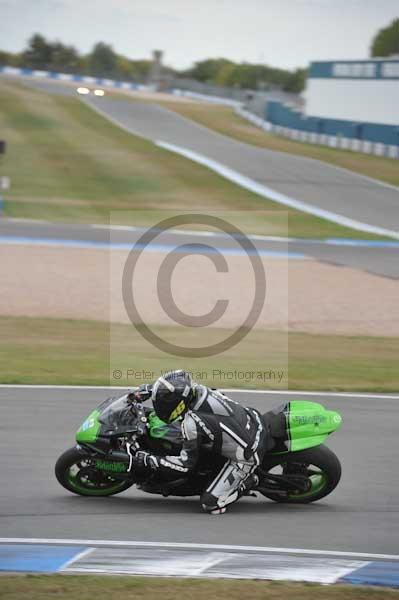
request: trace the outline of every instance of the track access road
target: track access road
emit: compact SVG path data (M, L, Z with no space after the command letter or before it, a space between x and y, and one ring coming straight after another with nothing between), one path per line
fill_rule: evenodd
M84 97L86 103L130 132L156 142L161 141L181 147L217 162L279 193L321 209L373 226L393 230L399 237L399 188L314 159L269 150L240 142L230 137L224 136L155 103L141 102L137 94L134 99L112 96L98 97L91 95ZM37 80L26 77L25 83L48 93L77 95L73 86L51 80Z
M120 98L87 96L85 102L132 133L139 135L156 142L161 141L181 147L217 162L273 190L290 198L362 223L391 230L399 234L399 188L363 176L316 160L274 151L250 145L220 134L153 103L125 100Z
M378 246L371 242L362 244L357 240L352 244L344 240L319 241L315 240L291 240L254 237L249 236L259 252L283 254L290 258L310 257L331 264L359 269L378 275L399 280L399 242L392 241ZM0 219L0 243L10 238L23 243L57 242L67 245L86 243L95 247L99 244L135 244L143 233L144 229L123 227L109 228L105 226L37 222L20 219L4 219ZM197 243L201 241L217 248L221 251L238 247L228 235L222 234L208 237L191 232L184 233L171 231L163 232L155 239L156 243L172 248L180 245Z
M195 152L224 165L278 192L325 210L377 227L386 228L399 233L399 188L312 159L271 151L242 143L217 133L156 104L138 101L137 93L134 100L107 96L101 99L94 96L85 97L90 106L131 132L156 142L160 140ZM315 240L297 240L289 243L288 251L304 254L325 262L356 268L387 277L399 278L399 243L376 245L351 242L344 246L343 241L331 240L327 243ZM77 226L73 229L59 224L36 225L32 223L11 226L7 220L0 224L0 234L30 237L53 237L91 241L110 236L104 231L95 231L89 226ZM51 80L38 80L26 78L24 83L48 93L77 95L74 86ZM267 240L266 249L273 251L284 251L284 242ZM125 242L128 233L112 233L113 240Z
M340 411L343 417L343 427L329 439L328 444L341 458L343 469L343 477L337 489L328 497L314 505L293 506L276 504L266 499L243 498L227 514L219 517L210 517L202 512L197 498L164 498L131 489L113 498L84 498L70 494L57 483L53 471L58 455L74 443L74 433L91 410L111 393L105 389L78 389L1 387L0 392L0 459L2 478L0 497L0 529L2 537L17 537L192 542L199 543L248 545L397 554L399 549L399 483L397 475L397 434L395 426L399 418L399 397L386 396L366 397L327 395L309 395L308 400L318 401L332 409ZM233 392L231 397L263 411L299 396L294 393L286 394Z

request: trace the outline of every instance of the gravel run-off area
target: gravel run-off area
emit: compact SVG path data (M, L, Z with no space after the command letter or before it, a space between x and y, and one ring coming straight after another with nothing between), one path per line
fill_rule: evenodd
M319 333L348 335L399 336L399 281L389 279L349 268L325 264L312 259L290 260L283 258L262 258L266 274L267 292L256 327L263 329L273 329ZM2 292L0 296L0 315L84 319L125 323L129 320L122 298L122 274L128 255L128 251L2 244L0 248L0 274ZM247 256L225 256L229 272L218 272L209 257L191 255L180 259L174 268L171 280L172 297L178 308L189 315L198 316L211 311L219 299L228 300L228 305L222 317L213 324L218 327L230 328L242 323L249 311L254 297L255 278ZM133 288L136 305L144 321L150 324L170 325L176 323L166 313L160 302L157 285L164 305L168 311L167 278L156 276L166 255L159 252L149 252L141 255L134 274Z

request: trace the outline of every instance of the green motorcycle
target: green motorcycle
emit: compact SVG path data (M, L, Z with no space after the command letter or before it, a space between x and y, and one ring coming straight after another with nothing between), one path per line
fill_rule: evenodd
M89 415L76 434L77 445L63 453L56 462L55 473L58 482L69 491L86 496L110 496L126 490L135 484L144 492L163 495L186 496L200 495L222 468L225 458L203 453L194 471L189 474L171 480L158 472L142 474L131 470L131 459L126 445L147 450L158 455L180 454L182 442L180 420L167 424L161 421L152 410L140 403L133 390L120 397L108 399ZM267 432L268 446L262 464L258 467L259 485L249 493L257 492L274 501L288 503L307 503L319 500L332 492L340 481L341 467L337 456L323 444L326 438L340 427L342 419L338 412L326 410L321 404L305 401L291 401L263 415L263 422Z

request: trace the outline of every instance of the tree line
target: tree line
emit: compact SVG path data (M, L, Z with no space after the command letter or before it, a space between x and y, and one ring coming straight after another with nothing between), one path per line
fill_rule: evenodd
M306 69L298 69L294 71L275 68L262 64L238 63L222 58L218 59L209 59L195 63L192 68L181 73L181 76L189 77L201 82L228 87L256 90L261 89L267 89L271 86L276 87L288 92L298 93L304 90L307 71Z
M377 33L372 42L370 55L373 57L387 57L395 55L399 55L399 18L394 20L393 20L391 24L384 28L383 28Z
M152 60L132 60L115 52L111 45L101 42L96 43L89 54L84 55L80 54L75 47L63 44L59 41L50 41L36 32L29 40L26 48L20 53L16 54L0 51L0 64L34 69L85 75L130 81L143 81L148 78L152 65ZM291 92L299 92L304 89L306 74L306 69L298 69L294 71L279 69L260 64L241 63L239 64L223 58L218 59L210 59L197 62L190 69L179 71L167 66L163 67L164 76L193 78L198 81L217 85L247 89L266 89L272 85Z
M26 48L20 53L16 54L0 51L0 64L18 67L25 67L34 69L85 75L130 81L146 81L152 68L152 60L133 60L116 53L110 45L103 42L96 43L88 54L80 54L75 47L57 41L51 42L37 32L29 40ZM223 58L197 61L190 69L179 71L167 66L163 67L163 74L172 78L185 77L209 84L242 89L259 90L275 87L288 92L299 93L305 88L307 69L297 69L293 71L271 67L263 64L239 63ZM370 53L372 57L387 57L399 53L399 19L395 19L391 24L377 32L371 43Z
M51 42L39 34L34 34L29 40L26 48L20 53L15 54L0 51L0 64L5 65L73 74L92 75L98 77L127 80L131 81L142 80L147 77L152 65L152 60L131 60L114 52L112 46L102 42L95 44L90 53L85 55L80 54L75 47L63 44L59 41Z

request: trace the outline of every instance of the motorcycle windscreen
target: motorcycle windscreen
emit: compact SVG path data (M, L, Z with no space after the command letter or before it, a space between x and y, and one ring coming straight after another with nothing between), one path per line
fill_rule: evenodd
M119 398L110 398L103 402L97 409L93 411L80 427L76 435L76 441L79 443L95 443L99 435L122 434L126 432L134 430L137 422L137 418L127 400L127 394Z

